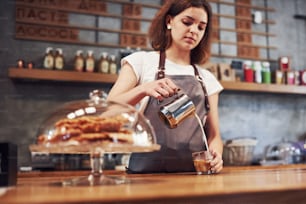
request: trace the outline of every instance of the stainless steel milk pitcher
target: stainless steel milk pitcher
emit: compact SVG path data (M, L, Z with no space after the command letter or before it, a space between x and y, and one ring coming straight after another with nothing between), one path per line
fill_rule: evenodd
M180 123L189 116L193 115L195 112L195 107L191 99L185 94L182 94L169 103L161 107L159 113L160 118L171 128L173 128L177 127L179 123Z

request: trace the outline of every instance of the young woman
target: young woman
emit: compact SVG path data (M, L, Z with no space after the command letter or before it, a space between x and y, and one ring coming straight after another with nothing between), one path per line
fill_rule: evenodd
M170 128L159 118L158 113L160 107L174 100L176 93L183 92L191 98L196 108L196 113L202 120L210 150L213 156L211 163L211 171L217 173L223 169L222 153L223 145L219 130L218 107L218 95L223 88L213 75L206 70L201 69L198 65L206 62L210 56L210 43L212 11L210 5L204 0L167 0L155 17L149 30L149 37L154 51L140 51L132 54L121 60L122 67L118 79L109 93L108 99L127 103L133 105L140 104L141 109L154 127L158 142L161 146L161 150L156 152L132 154L129 164L128 171L138 173L169 172L181 172L194 171L191 153L205 149L202 132L198 122L194 116L186 119L175 128Z

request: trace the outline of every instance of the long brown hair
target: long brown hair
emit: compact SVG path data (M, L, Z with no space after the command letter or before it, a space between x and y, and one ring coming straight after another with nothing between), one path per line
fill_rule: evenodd
M208 20L205 32L203 37L198 45L191 51L190 58L192 64L202 64L206 62L210 56L211 42L211 33L212 25L211 27L212 10L209 4L206 0L166 0L166 2L157 13L150 26L148 35L151 43L152 48L157 51L164 51L169 48L172 42L171 34L167 28L167 16L175 17L177 15L182 12L186 9L192 7L203 8L207 13Z

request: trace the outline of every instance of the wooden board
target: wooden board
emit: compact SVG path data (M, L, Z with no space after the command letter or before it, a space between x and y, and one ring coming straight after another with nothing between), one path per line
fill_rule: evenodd
M123 172L107 171L104 172L106 176L129 179L129 184L97 186L84 186L78 187L60 186L52 185L52 183L59 182L69 179L82 177L86 178L90 171L74 172L44 172L20 173L18 179L17 186L10 189L4 189L4 195L0 196L0 203L21 204L39 204L96 203L144 203L148 204L159 203L181 204L186 203L194 204L207 203L222 203L229 204L246 203L250 204L265 203L293 203L300 204L305 203L306 179L306 166L302 165L286 165L269 167L267 168L258 166L252 167L226 167L221 174L213 175L197 175L193 173L171 174L138 174L128 175Z

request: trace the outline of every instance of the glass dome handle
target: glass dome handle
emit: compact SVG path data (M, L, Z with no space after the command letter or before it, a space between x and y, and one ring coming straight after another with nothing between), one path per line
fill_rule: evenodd
M102 99L102 101L106 101L107 97L107 94L102 90L94 90L90 92L89 97L92 100L97 103L99 103Z

